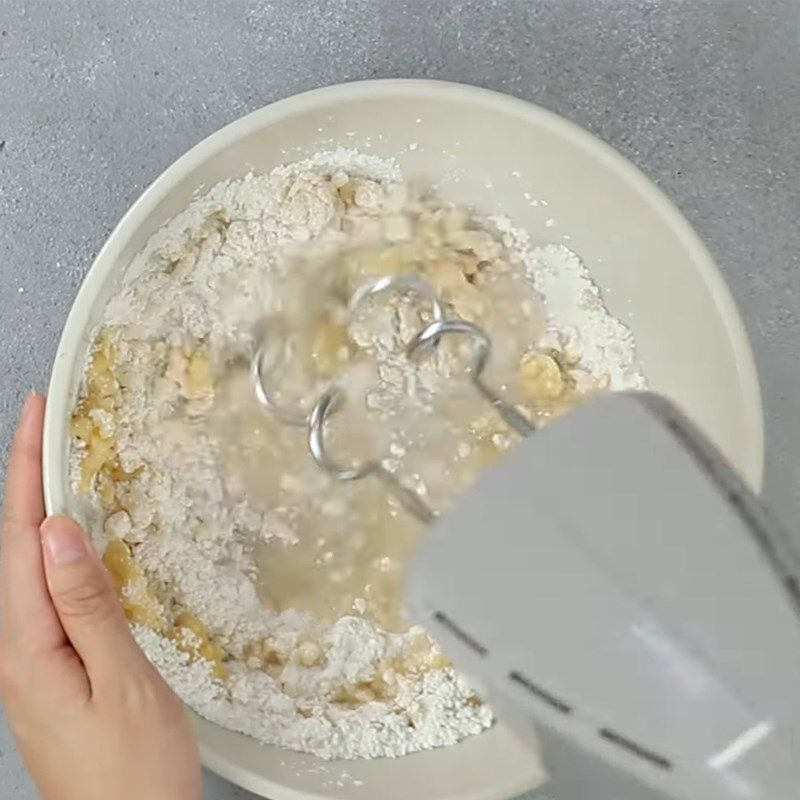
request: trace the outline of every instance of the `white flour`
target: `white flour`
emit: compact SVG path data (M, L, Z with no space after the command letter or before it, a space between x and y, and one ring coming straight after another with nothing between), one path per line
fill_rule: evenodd
M540 344L566 351L580 359L578 383L591 379L602 387L617 391L628 389L645 389L646 383L637 361L634 337L626 326L607 312L599 290L579 257L565 246L552 244L533 248L528 233L513 226L508 218L495 216L490 220L498 230L506 247L520 254L524 265L539 291L545 297L550 324L545 340Z
M90 416L104 436L113 437L118 466L126 473L111 503L95 482L86 517L96 543L124 538L146 575L146 583L127 585L122 595L130 604L155 603L159 622L133 625L138 643L182 699L205 718L264 742L329 758L386 757L449 744L489 727L493 716L419 629L387 634L371 617L374 600L355 595L331 622L292 608L267 608L257 585L254 546L297 543L301 525L320 522L341 527L344 542L359 541L354 526L364 508L375 506L375 487L344 488L331 482L305 456L293 431L265 429L261 420L237 443L236 458L252 466L266 494L255 498L234 472L224 469L226 454L214 428L201 425L229 390L231 404L250 390L233 379L227 391L216 383L211 397L193 374L193 354L201 350L215 379L226 380L225 365L249 352L254 326L263 315L282 306L287 252L312 239L334 249L355 238L369 238L378 219L400 239L406 234L394 206L406 202L399 171L394 163L340 149L259 176L218 184L157 233L134 261L124 287L109 305L101 327L115 348L114 371L119 393L112 413L97 407ZM562 246L535 247L505 219L495 218L486 225L496 230L505 248L482 240L475 247L510 263L515 297L530 278L530 305L535 305L535 288L545 297L547 321L537 346L566 354L566 375L576 388L643 388L630 332L608 314L580 259ZM412 372L397 359L397 343L418 325L416 313L402 305L352 323L351 337L378 362L379 385L366 395L366 404L375 414L401 419L401 401L431 411L430 398L453 373L444 356ZM475 442L455 438L444 462L414 457L420 442L407 432L392 439L386 466L409 476L420 491L446 502L454 488L436 488L434 475L452 476L475 450ZM210 662L178 648L189 641L198 652L207 637L225 654L225 679L214 678ZM266 465L253 441L265 435L281 457ZM175 622L187 611L203 622L198 636ZM73 469L77 484L86 445L74 448ZM468 308L473 295L453 295L453 305ZM342 205L342 186L354 190L350 203ZM434 446L426 428L421 429L426 451Z
M356 709L332 713L329 703L318 702L310 713L299 714L295 703L271 677L256 670L233 675L226 685L212 678L206 662L200 660L193 662L170 641L146 628L137 625L133 629L137 642L179 697L204 717L234 731L242 732L268 744L315 754L326 759L397 757L416 751L455 743L466 736L479 733L491 724L492 716L487 706L473 706L468 700L472 694L465 682L450 669L426 673L416 684L406 683L390 710L382 703L367 703ZM340 682L345 675L371 671L369 658L375 648L382 647L381 636L362 620L342 619L330 632L336 661L326 672L329 681Z

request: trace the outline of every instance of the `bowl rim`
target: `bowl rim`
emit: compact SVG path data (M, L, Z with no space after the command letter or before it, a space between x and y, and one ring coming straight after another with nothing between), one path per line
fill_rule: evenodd
M48 389L48 396L54 396L59 388L69 384L70 376L67 353L81 337L95 292L115 266L112 256L121 249L118 242L138 226L171 188L201 163L237 139L298 112L337 101L361 100L388 95L456 99L486 105L556 131L579 147L593 152L640 192L649 197L653 205L690 253L709 289L731 343L738 374L747 392L744 402L749 438L748 463L736 465L753 488L760 491L763 485L764 463L764 421L761 391L753 354L744 323L732 295L708 249L669 197L637 167L599 137L560 115L526 100L477 86L445 81L400 78L357 81L313 89L271 103L234 120L197 143L162 172L142 193L118 222L97 254L78 291L59 340ZM43 453L43 476L46 507L49 513L65 508L66 496L60 480L63 464L59 452L58 421L64 411L49 403L46 411Z
M733 351L737 373L744 388L745 434L749 440L746 455L737 467L755 490L762 487L764 464L764 420L760 388L753 354L742 318L718 267L703 242L669 197L651 179L602 139L571 121L532 102L481 87L454 82L403 78L356 81L313 89L268 104L233 121L198 142L157 176L120 219L98 252L75 297L57 347L48 390L52 402L47 403L43 447L43 483L47 514L62 513L67 509L66 466L63 449L72 375L71 362L74 351L83 346L82 340L97 292L116 267L125 242L173 187L205 161L247 135L300 112L341 102L391 97L413 97L454 100L513 115L536 126L545 127L609 165L616 175L641 193L683 244L702 276L717 307ZM313 795L301 793L254 774L201 744L201 755L204 765L223 777L256 792L279 790L283 796L307 800ZM496 794L496 800L526 789L509 776Z

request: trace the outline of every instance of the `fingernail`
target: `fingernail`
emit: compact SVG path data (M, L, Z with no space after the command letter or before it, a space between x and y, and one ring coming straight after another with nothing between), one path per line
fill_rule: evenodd
M21 414L21 418L26 418L30 413L33 407L35 401L38 396L38 394L35 390L31 390L28 394L24 402Z
M42 542L51 560L57 565L64 565L76 562L84 557L88 553L86 538L79 527L70 521L52 520L46 520L41 527Z

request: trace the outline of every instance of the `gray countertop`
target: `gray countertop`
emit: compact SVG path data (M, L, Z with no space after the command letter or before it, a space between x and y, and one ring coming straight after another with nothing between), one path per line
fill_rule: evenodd
M437 2L433 0L259 0L131 0L87 2L72 0L0 0L0 364L4 377L0 393L0 470L22 398L32 386L44 390L59 333L80 282L110 230L147 184L190 146L231 120L279 98L325 84L376 77L428 77L478 84L529 99L576 121L615 146L670 194L713 252L735 295L751 336L762 382L767 425L766 497L778 514L791 523L800 513L800 374L796 357L800 333L800 4L796 2L680 2L676 0L590 0ZM23 800L36 797L0 717L0 796ZM251 796L209 775L204 796L218 800Z

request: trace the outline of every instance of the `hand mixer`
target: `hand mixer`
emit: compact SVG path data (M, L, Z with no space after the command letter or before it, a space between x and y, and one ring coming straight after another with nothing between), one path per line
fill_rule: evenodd
M260 403L285 421L307 427L309 451L321 468L341 481L379 479L409 512L431 527L410 567L406 596L409 608L510 727L544 751L560 799L627 800L666 796L694 800L797 800L800 796L800 557L721 455L669 401L650 393L613 393L591 400L540 430L484 383L484 369L491 356L491 341L482 329L461 319L447 319L432 289L418 276L391 276L363 286L352 296L351 307L385 291L411 293L428 305L430 321L408 345L408 357L423 357L447 336L467 337L474 345L470 376L477 391L524 439L501 463L487 468L454 507L439 517L376 460L344 465L327 453L325 423L345 399L335 384L323 392L309 413L277 407L269 390L263 351L256 347L251 369Z

